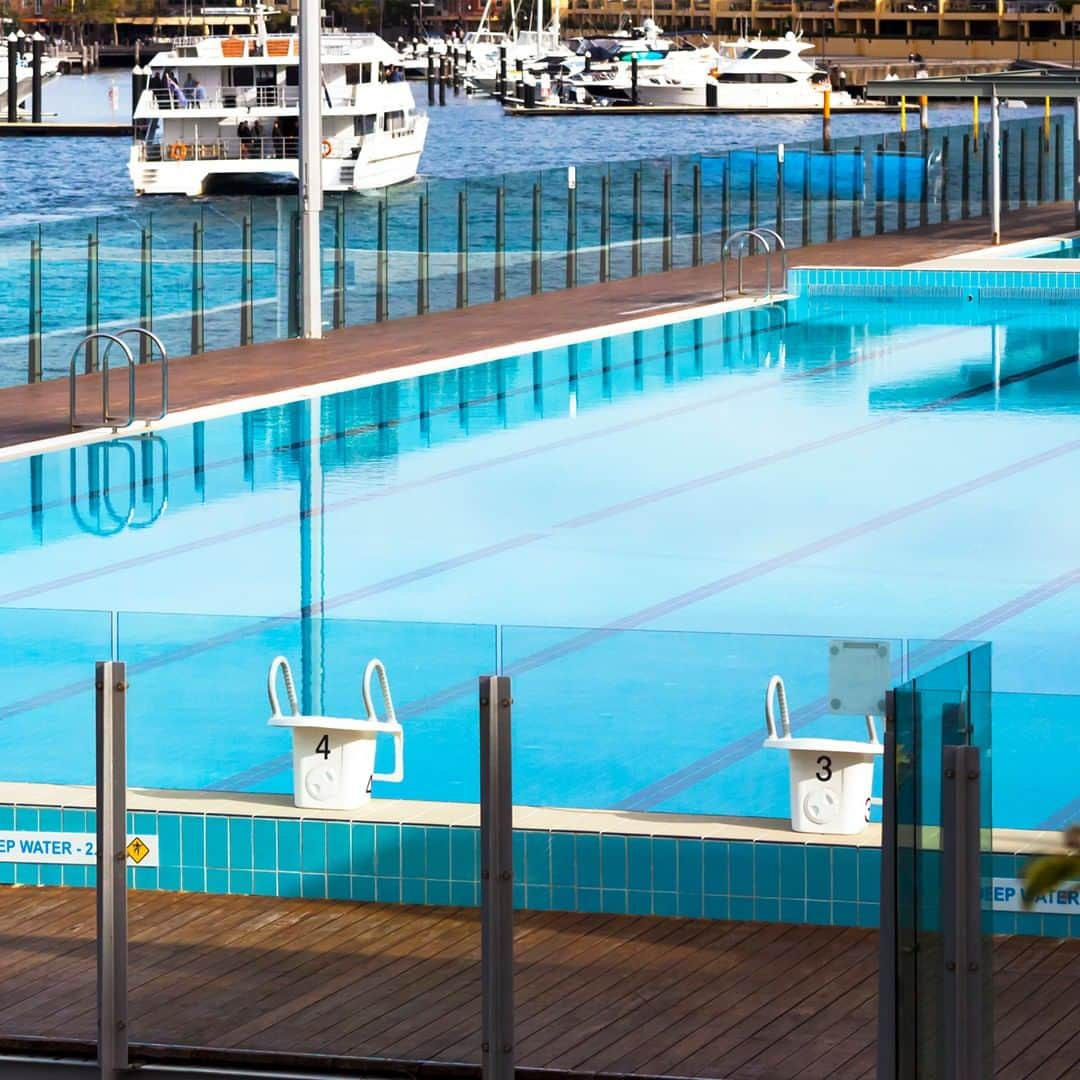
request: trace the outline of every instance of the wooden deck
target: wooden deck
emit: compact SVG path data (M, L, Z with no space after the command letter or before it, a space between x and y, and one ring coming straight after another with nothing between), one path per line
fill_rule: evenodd
M519 913L516 930L517 1058L519 1065L575 1072L783 1080L870 1077L874 1074L876 1021L876 933L869 930L541 912ZM412 1061L475 1063L479 1062L479 915L476 910L168 893L130 893L130 1037L133 1043ZM33 1036L88 1047L94 1036L94 892L88 889L0 888L0 1050ZM1080 1075L1080 941L1002 937L995 949L997 1074L1002 1080L1051 1079Z
M552 293L339 330L316 342L291 340L214 351L200 356L174 359L171 364L171 408L174 412L403 366L490 348L510 347L521 340L583 330L716 300L721 283L718 263ZM889 235L817 245L791 252L791 265L897 266L985 247L989 241L988 220L977 218ZM0 389L0 449L68 433L67 379L53 379L40 384ZM1004 217L1003 236L1010 241L1069 231L1074 227L1071 203L1016 211ZM149 412L158 400L160 374L154 365L139 369L139 395ZM763 274L762 259L748 260L747 282L759 285ZM83 402L100 399L96 375L80 392Z

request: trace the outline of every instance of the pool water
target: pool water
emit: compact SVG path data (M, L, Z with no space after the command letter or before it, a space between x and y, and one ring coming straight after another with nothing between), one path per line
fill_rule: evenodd
M406 727L406 783L375 794L470 801L476 798L475 676L504 669L515 678L515 799L521 803L783 816L787 799L783 757L760 750L762 697L769 674L780 672L807 729L859 737L861 719L825 716L828 643L835 636L888 642L897 678L940 650L923 639L992 640L994 651L995 825L1049 827L1074 815L1076 739L1068 719L1079 684L1075 606L1080 509L1073 498L1080 439L1080 316L1068 306L813 299L674 325L200 424L159 435L0 465L0 618L4 779L88 782L93 772L87 665L114 652L132 665L130 779L140 786L289 791L288 734L266 728L265 670L276 651L290 655L308 708L348 714L359 710L359 677L370 654L386 660Z

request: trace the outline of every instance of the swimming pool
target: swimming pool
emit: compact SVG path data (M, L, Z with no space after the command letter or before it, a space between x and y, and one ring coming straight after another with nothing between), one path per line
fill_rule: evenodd
M277 650L309 660L306 692L328 709L356 712L361 665L374 652L386 659L407 727L407 784L390 793L429 799L475 799L475 675L503 668L515 674L518 802L781 817L786 797L784 766L759 750L761 695L774 669L785 675L797 709L821 699L831 636L888 641L898 676L923 639L992 639L995 689L995 825L1048 826L1075 813L1067 718L1078 684L1074 595L1080 511L1070 499L1080 447L1078 314L1019 301L879 300L809 296L790 303L673 325L172 430L156 436L0 465L0 631L6 643L1 707L5 779L86 782L90 777L85 664L112 651L133 665L131 781L142 786L288 791L288 736L265 728L264 670ZM1026 766L1037 759L1042 773L1034 794ZM837 722L808 711L803 719L834 730Z

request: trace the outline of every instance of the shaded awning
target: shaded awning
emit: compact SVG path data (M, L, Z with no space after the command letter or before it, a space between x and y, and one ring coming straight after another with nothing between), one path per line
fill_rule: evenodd
M1065 100L1080 98L1080 69L1014 70L995 73L870 81L867 85L867 95L871 97L921 97L957 99L986 98L1047 98Z

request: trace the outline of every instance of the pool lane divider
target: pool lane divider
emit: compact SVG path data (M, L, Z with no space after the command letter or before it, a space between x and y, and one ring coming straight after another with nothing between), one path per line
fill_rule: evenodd
M231 415L318 398L384 384L483 364L526 353L553 349L746 309L761 307L794 299L793 294L779 294L771 298L749 297L726 301L708 300L612 323L507 343L411 364L355 375L173 411L159 421L141 421L126 428L99 427L0 448L0 462L106 441L122 436L158 432Z
M895 350L873 350L848 359L796 372L785 378L746 387L615 423L425 477L324 503L304 513L311 517L424 488L491 468L522 461L554 450L558 450L739 399L769 392L798 381L851 368L857 364L924 347L928 343L923 338ZM82 583L112 573L142 566L296 523L297 514L291 513L247 524L224 532L122 560L102 564L74 574L0 594L0 605L10 605L56 589ZM906 414L898 412L876 421L757 459L638 499L650 502L760 467L903 420ZM571 528L619 511L618 505L551 526ZM935 343L949 335L935 335ZM954 334L963 335L967 330L957 329Z

